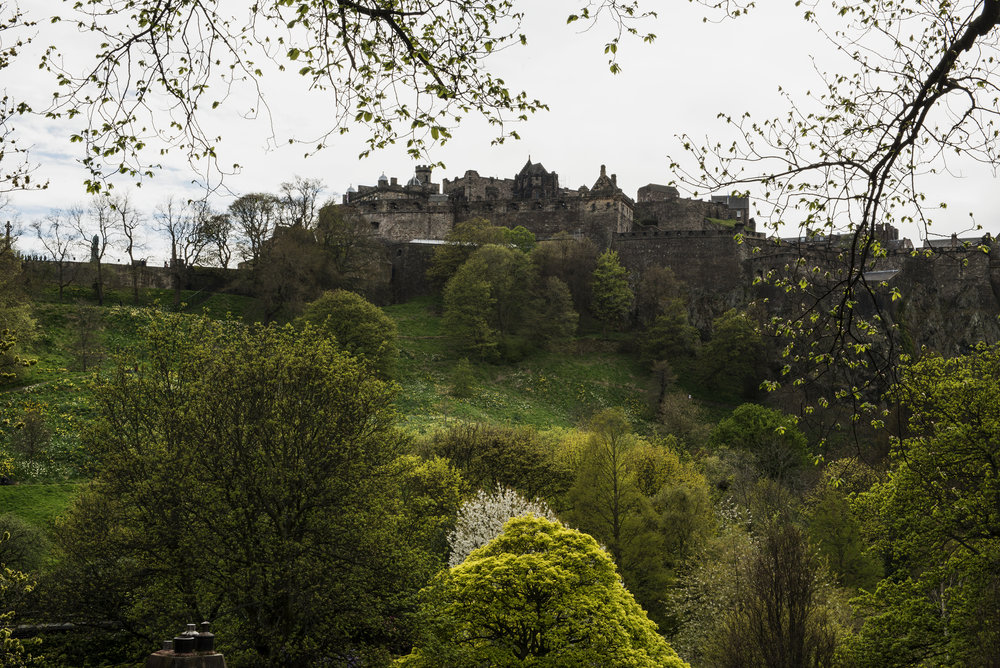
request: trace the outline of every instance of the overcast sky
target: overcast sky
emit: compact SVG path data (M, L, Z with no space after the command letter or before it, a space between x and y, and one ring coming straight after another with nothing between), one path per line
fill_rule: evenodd
M447 145L432 150L430 158L447 166L434 172L434 181L459 176L471 168L486 176L512 177L529 158L558 173L564 188L593 184L603 163L630 197L645 183L667 183L672 179L667 156L683 157L677 137L681 132L724 142L730 138L717 113L776 116L787 108L777 89L780 85L794 98L820 83L814 68L836 68L839 60L806 23L792 1L771 0L744 19L719 23L703 23L704 9L686 2L672 1L646 28L658 36L652 46L629 40L619 49L622 72L611 75L603 50L609 30L600 24L586 33L564 20L579 5L564 1L525 2L527 46L510 49L492 57L488 65L514 89L524 90L551 106L516 128L523 139L491 147L492 129L471 116ZM303 146L284 144L290 136L308 137L328 116L322 96L305 92L301 78L291 77L266 82L278 148L273 147L267 123L220 115L216 120L224 139L218 147L222 164L241 163L241 173L227 177L224 185L234 194L277 190L279 183L297 175L322 179L326 186L325 197L338 196L351 185L374 184L380 173L408 180L415 166L402 147L385 149L361 161L364 128L333 139L325 151L303 160ZM80 128L39 118L23 118L17 124L22 143L33 145L33 157L40 165L35 178L48 179L51 186L43 192L14 192L6 217L18 216L24 225L50 211L86 201L83 182L87 175L78 162L80 144L69 144L69 136ZM989 232L998 233L994 175L977 166L958 166L950 178L936 182L930 199L950 202L947 215L939 215L933 231L942 234L968 229L970 212ZM198 175L178 156L134 193L148 216L167 196L198 197ZM9 93L42 100L52 89L34 67L20 67L4 78ZM47 24L40 26L36 44L52 41ZM219 192L214 205L223 209L233 197ZM69 52L74 35L62 33L57 38ZM30 235L25 233L21 246L31 249ZM150 244L149 256L160 256L155 243ZM916 241L916 228L901 231ZM125 179L117 187L135 188Z

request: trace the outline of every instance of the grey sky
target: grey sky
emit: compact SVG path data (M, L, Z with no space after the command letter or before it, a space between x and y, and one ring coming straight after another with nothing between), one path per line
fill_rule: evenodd
M629 195L648 182L669 183L668 156L684 157L676 135L684 132L726 143L731 139L717 114L781 115L787 104L778 93L779 84L796 99L819 83L812 58L820 69L836 67L840 60L801 18L794 2L773 0L741 20L705 24L705 9L687 2L649 3L661 13L647 28L659 36L652 46L628 39L619 51L622 73L611 75L603 51L609 26L599 25L586 33L564 20L578 5L572 1L525 2L527 45L493 55L490 66L512 86L548 103L550 108L517 127L521 140L490 147L491 128L470 116L446 146L434 149L429 159L447 164L435 172L435 181L473 169L486 176L512 177L528 157L559 173L562 186L592 185L604 163ZM265 80L277 147L271 143L268 123L220 114L211 121L224 139L219 146L221 164L241 163L242 172L226 178L225 185L235 194L258 191L276 191L280 182L298 175L323 179L328 197L359 184L374 184L380 173L408 179L415 165L402 147L385 149L362 161L357 156L363 148L363 127L333 140L325 151L303 160L303 145L286 145L287 137L318 135L326 118L323 96L305 91L303 80L293 75ZM30 117L17 123L23 142L33 145L40 168L36 178L49 179L51 186L44 192L11 193L10 200L25 223L55 208L85 201L84 171L77 163L79 145L67 141L75 126ZM950 202L947 215L939 215L932 231L944 234L969 228L969 212L994 235L999 231L993 175L979 165L957 165L953 175L934 181L930 199ZM179 156L163 162L165 167L135 193L147 215L169 195L197 197L196 175ZM35 67L22 67L5 81L9 93L42 96L51 92ZM38 44L48 42L47 25L39 28ZM76 35L60 35L59 40L79 40L82 52L86 42ZM231 197L216 195L216 207L225 207ZM916 228L901 231L916 240ZM135 187L126 179L118 187Z

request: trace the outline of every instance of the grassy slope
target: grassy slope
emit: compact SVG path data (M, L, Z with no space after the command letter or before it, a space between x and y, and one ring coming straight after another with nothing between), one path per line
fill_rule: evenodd
M399 324L401 356L396 376L401 387L398 404L403 426L422 433L456 419L551 427L574 426L605 406L623 406L635 419L645 415L648 372L631 356L616 352L616 344L585 338L578 341L566 351L536 353L521 363L508 365L474 364L473 392L467 399L451 396L452 376L456 361L443 330L435 299L420 299L385 309ZM35 523L45 523L65 508L88 473L89 458L80 445L79 433L94 414L93 371L83 372L68 350L74 336L72 315L90 291L78 291L58 303L53 290L36 301L35 313L40 333L32 349L37 362L16 387L0 392L0 419L14 419L28 404L42 405L54 439L44 466L33 474L31 483L0 488L0 512L14 512ZM128 345L139 335L129 293L111 293L102 312L105 327L104 342L109 351ZM204 312L213 317L244 317L253 310L252 300L232 295L186 295L184 299L196 297L192 312ZM143 294L145 303L171 304L172 292L154 289Z
M401 353L397 376L402 389L398 404L405 425L422 433L453 419L532 425L537 427L572 426L604 407L623 406L635 418L645 413L647 373L634 358L613 351L614 346L588 339L579 340L565 352L540 352L519 363L507 365L474 364L474 388L468 399L451 396L452 376L456 362L433 299L427 298L387 307L386 312L395 319L399 328Z
M38 324L38 333L29 356L36 361L19 380L16 386L0 391L0 431L9 430L25 408L41 407L53 437L46 456L28 470L21 466L14 478L23 482L12 486L0 486L0 513L12 512L33 523L43 526L67 507L88 475L89 457L80 444L80 432L94 415L93 382L96 378L93 369L84 372L69 350L75 336L72 314L80 308L97 308L92 299L92 291L74 287L66 290L63 301L59 303L55 289L50 289L37 296L34 305L34 316ZM105 308L100 310L104 325L103 344L110 351L129 345L135 338L138 332L131 304L131 295L126 291L108 291ZM230 314L241 318L253 308L253 300L235 295L218 294L204 295L184 291L182 299L193 304L184 310L220 318ZM142 293L142 305L172 304L173 292L166 290L147 290Z

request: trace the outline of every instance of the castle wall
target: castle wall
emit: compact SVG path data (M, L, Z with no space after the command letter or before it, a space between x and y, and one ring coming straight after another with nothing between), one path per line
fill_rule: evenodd
M615 247L622 263L629 271L635 284L644 271L652 267L663 266L671 268L677 277L686 284L689 295L689 313L692 324L706 336L710 331L712 320L731 308L742 307L747 303L753 280L746 263L752 254L752 248L763 241L762 235L746 234L747 240L741 244L736 242L732 231L705 230L675 231L641 230L615 236Z
M365 221L385 240L402 242L414 239L443 239L452 228L454 223L454 216L449 202L432 202L422 199L401 199L373 200L352 203Z
M481 177L477 172L470 170L464 176L451 180L443 179L443 193L455 199L473 202L477 201L508 200L513 199L514 180L490 177Z
M634 211L634 219L637 226L654 226L665 231L714 230L718 227L705 222L705 218L730 219L734 217L728 206L718 203L682 198L651 200L647 198L636 203Z

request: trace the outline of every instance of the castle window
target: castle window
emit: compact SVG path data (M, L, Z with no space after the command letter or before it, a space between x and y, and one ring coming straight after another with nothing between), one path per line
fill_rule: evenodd
M379 221L373 221L372 220L371 225L373 231L377 231L379 229L380 223Z

